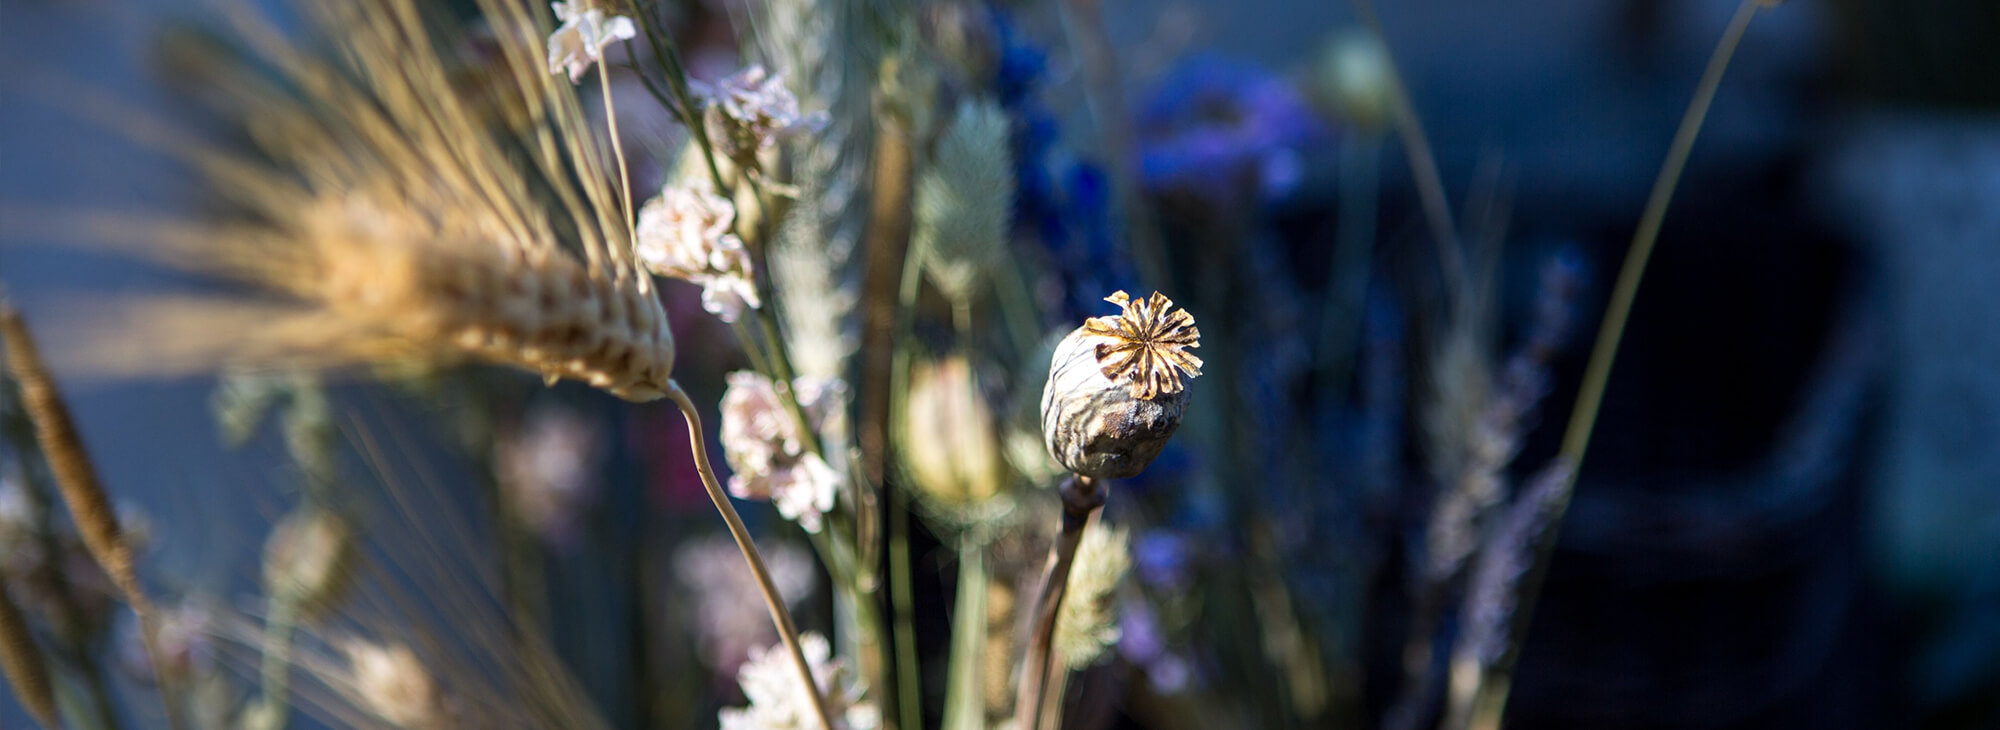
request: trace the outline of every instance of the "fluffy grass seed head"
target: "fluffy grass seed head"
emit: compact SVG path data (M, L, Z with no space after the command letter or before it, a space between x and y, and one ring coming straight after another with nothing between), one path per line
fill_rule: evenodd
M914 184L912 241L921 253L924 270L948 298L959 303L967 302L979 281L1004 253L1016 186L1013 175L1009 141L1010 124L1004 110L988 99L962 101L952 122L939 139L931 163Z
M1046 449L1066 468L1078 475L1104 479L1128 478L1137 475L1158 455L1179 424L1189 395L1182 378L1200 375L1201 360L1187 351L1200 345L1193 317L1157 292L1147 299L1133 300L1122 290L1105 299L1124 308L1119 315L1093 318L1066 336L1055 350L1042 400L1042 423Z
M1090 665L1104 654L1104 650L1119 640L1121 633L1116 607L1116 589L1130 567L1129 531L1121 527L1108 527L1100 520L1089 525L1081 538L1061 606L1053 643L1068 668L1079 669Z

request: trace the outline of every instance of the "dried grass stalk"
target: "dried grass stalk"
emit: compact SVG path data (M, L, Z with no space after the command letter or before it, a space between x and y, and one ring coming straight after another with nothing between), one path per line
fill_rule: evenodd
M31 637L20 609L0 585L0 667L23 707L38 724L46 728L58 728L56 704L45 660Z
M151 605L136 577L132 547L117 518L116 512L97 476L69 414L22 318L10 303L0 299L0 343L5 343L8 367L19 388L22 408L34 427L38 445L88 552L112 581L136 615L149 657L159 669ZM170 691L161 692L169 726L178 727L179 712ZM14 654L11 639L7 654Z
M125 538L113 507L81 442L66 405L62 401L22 318L10 304L0 301L0 337L6 344L8 366L20 388L23 409L34 427L39 445L88 551L131 604L144 615L145 599L135 575L131 546Z

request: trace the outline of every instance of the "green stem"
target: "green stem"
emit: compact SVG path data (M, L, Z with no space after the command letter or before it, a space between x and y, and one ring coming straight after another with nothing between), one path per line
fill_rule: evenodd
M987 628L987 598L988 578L984 564L984 539L968 537L961 542L958 552L960 566L952 622L950 660L943 723L944 730L982 730L986 727L983 697L983 645Z
M269 610L264 629L260 674L262 685L262 696L253 717L262 723L256 730L279 730L287 726L289 710L292 639L299 607L295 591L281 589L271 592L268 600Z
M1380 136L1364 132L1354 137L1352 144L1343 145L1341 152L1338 221L1329 279L1330 289L1323 314L1319 348L1325 390L1330 393L1346 393L1356 356L1356 338L1360 327L1369 275L1370 257L1375 241L1376 208L1380 165Z
M1508 648L1476 692L1467 726L1475 730L1497 730L1501 721L1521 643L1532 620L1535 603L1543 583L1594 427L1627 321L1675 189L1728 66L1762 0L1743 0L1719 41L1680 124L1650 194L1612 292L1565 434L1558 458L1569 462L1569 483L1555 503L1550 526L1535 545L1534 560L1522 586L1518 607L1510 626Z
M898 719L900 729L921 728L920 678L917 669L908 537L909 499L907 484L889 485L885 476L883 487L889 491L888 519L888 547L892 634L896 657ZM915 310L922 277L917 248L908 247L901 271L896 308L889 389L891 433L899 431L907 393L912 355L908 346L914 325Z
M906 485L898 484L889 490L890 499L888 521L890 588L892 608L892 630L895 652L899 728L907 730L921 727L921 688L918 670L916 640L913 624L913 601L908 536L909 527L908 490Z
M1427 223L1431 230L1445 282L1444 292L1451 293L1467 282L1467 270L1436 160L1420 119L1394 60L1393 54L1388 54L1388 80L1387 89L1392 115L1405 149ZM1388 47L1387 38L1371 0L1353 0L1356 12L1384 49Z

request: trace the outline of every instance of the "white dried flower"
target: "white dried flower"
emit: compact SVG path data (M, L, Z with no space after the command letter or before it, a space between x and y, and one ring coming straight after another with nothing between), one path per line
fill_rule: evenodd
M588 6L590 0L577 0L573 2L553 2L552 7L560 26L550 35L548 43L548 68L550 74L566 73L573 83L579 82L582 76L591 66L602 58L604 48L613 42L636 37L636 27L631 19L623 16L606 17L602 10Z
M495 473L513 516L549 544L565 547L574 543L584 510L597 499L598 487L597 471L606 440L597 423L572 410L543 404L529 410L520 429L503 437L495 454Z
M1138 474L1158 455L1179 424L1189 395L1182 380L1200 375L1201 360L1187 351L1200 345L1193 317L1156 291L1149 299L1134 300L1121 290L1105 299L1124 308L1120 315L1092 318L1065 337L1055 350L1041 404L1044 445L1060 464L1077 475L1103 479L1129 478Z
M400 728L419 729L443 727L444 719L440 695L432 677L423 663L408 646L400 644L386 645L355 639L344 642L341 647L348 660L348 682L359 705L387 723Z
M768 378L749 370L729 374L728 386L721 403L721 439L730 468L729 492L740 499L771 500L781 515L794 521L809 532L818 533L825 513L831 511L843 477L827 461L807 448L805 437ZM839 427L837 420L844 409L845 384L836 379L801 377L793 382L793 393L815 432L826 433Z
M751 658L739 670L738 679L748 703L747 707L722 709L719 714L721 730L804 730L821 726L793 659L781 644L753 651ZM833 659L827 638L808 631L800 636L800 644L830 715L834 720L834 730L871 730L880 726L880 715L873 706L860 702L866 687L841 660Z
M302 607L309 618L321 614L336 601L347 582L348 566L353 550L353 527L337 513L323 508L305 507L288 516L274 527L265 544L263 569L266 589L274 594L287 594Z
M827 117L822 111L802 116L796 96L784 85L782 74L770 74L760 65L752 65L711 85L691 81L692 90L710 101L705 121L710 141L720 153L748 167L754 167L756 153L772 147L779 138L802 132L816 131L826 125Z
M757 605L762 599L758 583L750 572L745 570L740 550L731 538L719 534L685 542L677 548L674 559L674 574L694 603L696 629L704 661L721 673L734 673L754 648L769 644L777 638L772 622L764 612L743 610L746 605ZM767 567L780 595L790 607L810 595L818 572L811 557L798 547L783 542L759 545Z
M1116 610L1114 591L1125 576L1130 566L1129 532L1125 529L1108 527L1100 521L1089 524L1080 540L1061 606L1053 642L1068 667L1075 669L1090 665L1103 655L1105 649L1120 639L1121 629Z
M737 214L730 201L705 189L669 186L641 207L636 226L636 253L641 262L656 275L688 281L703 286L703 307L726 322L735 322L744 310L762 307L753 282L751 259L741 239L731 231Z

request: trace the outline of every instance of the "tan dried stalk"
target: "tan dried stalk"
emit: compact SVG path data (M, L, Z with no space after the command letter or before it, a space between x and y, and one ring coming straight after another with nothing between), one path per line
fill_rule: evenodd
M21 393L21 406L33 426L38 445L85 546L128 603L137 618L147 653L162 681L161 693L169 724L177 726L179 716L172 691L167 688L156 645L152 607L136 577L132 547L123 532L115 510L103 488L67 409L24 321L10 303L0 299L0 342L5 344L7 365Z
M1014 725L1021 730L1034 730L1043 726L1042 720L1046 717L1044 705L1049 702L1049 690L1062 682L1054 663L1054 641L1071 571L1085 528L1100 513L1106 497L1104 481L1074 474L1059 488L1063 506L1059 533L1043 575L1039 595L1034 610L1034 624L1022 668Z
M57 710L46 662L30 634L21 611L6 592L4 586L0 586L0 667L23 707L38 724L45 728L58 728Z
M689 428L692 450L697 469L707 493L724 520L756 580L764 601L784 645L794 661L803 679L803 687L810 697L816 714L825 730L831 730L835 727L823 696L799 641L798 633L783 599L748 531L717 479L707 454L707 444L697 409L676 383L669 382L666 396L680 408Z

